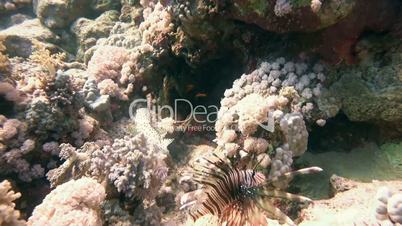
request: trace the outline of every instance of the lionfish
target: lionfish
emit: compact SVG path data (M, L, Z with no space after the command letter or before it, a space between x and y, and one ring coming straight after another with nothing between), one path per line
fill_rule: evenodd
M243 170L233 167L215 154L211 154L213 158L203 158L208 164L200 164L194 167L194 181L202 185L201 190L192 191L202 195L195 200L184 204L180 209L190 208L189 213L194 222L205 215L210 214L217 216L219 220L219 225L236 226L244 226L267 225L267 216L270 216L291 226L296 225L290 218L271 202L270 198L280 198L293 201L306 202L311 202L312 200L306 197L285 192L274 187L273 183L289 181L292 178L297 175L314 173L323 171L318 167L311 167L289 172L279 177L268 180L263 173L259 172L254 169L247 169Z

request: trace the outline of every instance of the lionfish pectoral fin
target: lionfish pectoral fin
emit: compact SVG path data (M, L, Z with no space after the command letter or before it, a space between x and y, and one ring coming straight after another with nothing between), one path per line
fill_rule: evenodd
M280 223L285 223L291 226L297 226L291 219L278 208L273 205L269 202L264 202L263 198L261 201L257 202L257 204L259 207L260 208L268 213L273 215Z
M282 175L273 179L272 181L281 181L293 178L294 176L301 175L316 173L324 171L323 170L323 169L319 167L307 167L309 168L305 168L294 171L289 172Z
M196 201L191 201L191 202L183 204L179 209L180 210L182 210L195 205L196 203Z
M287 199L293 201L306 202L311 203L312 201L311 199L306 197L290 193L278 190L273 190L271 191L264 191L263 190L262 195L269 197L273 197Z

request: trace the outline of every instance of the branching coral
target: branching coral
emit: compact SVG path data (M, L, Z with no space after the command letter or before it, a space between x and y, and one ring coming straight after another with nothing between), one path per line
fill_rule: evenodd
M167 176L168 172L168 168L166 162L168 155L166 147L162 145L161 138L145 136L144 134L140 133L132 137L127 136L121 139L115 139L112 145L105 145L101 147L95 143L85 143L79 150L68 144L60 144L60 157L66 160L63 165L56 169L50 171L47 176L52 185L55 186L72 178L76 179L85 175L95 178L99 181L108 181L120 192L125 194L129 198L139 197L152 200L156 195ZM153 136L161 136L154 132Z
M22 196L21 195L20 193L16 193L12 190L11 189L11 185L9 181L5 180L0 183L0 225L5 226L25 226L26 224L25 220L20 220L20 212L14 209L15 207L14 201Z
M144 135L140 134L132 138L116 139L112 146L106 146L100 150L93 153L93 157L91 159L91 166L90 170L96 175L102 176L104 170L108 169L107 176L111 183L116 187L118 191L126 194L126 196L131 198L135 196L145 198L152 199L155 197L167 175L168 169L165 162L167 157L165 152L156 145L150 142Z
M84 177L78 180L72 180L55 188L50 194L46 196L42 203L34 209L32 216L28 219L28 225L32 226L53 225L65 226L70 225L80 225L101 226L103 222L100 215L101 203L105 200L106 195L104 187L93 179Z
M8 119L2 115L0 115L0 172L3 174L17 173L20 179L24 181L30 181L33 179L41 177L44 175L44 169L38 164L31 165L25 158L31 152L35 149L36 144L34 139L30 138L27 133L27 125L24 123L16 119Z
M50 81L54 79L56 75L57 68L59 68L62 63L63 59L66 57L64 53L51 54L49 50L42 44L38 42L34 42L34 50L31 55L30 58L31 62L40 64L41 65L48 71L48 78L44 78L45 80Z
M316 102L321 93L322 83L325 79L323 65L317 64L311 69L304 63L286 62L284 58L279 58L274 62L263 62L258 69L247 75L243 75L233 83L233 87L225 91L224 97L221 101L221 108L218 113L218 118L215 126L217 137L218 149L224 152L229 158L240 160L240 163L246 164L257 157L258 162L264 160L265 164L269 163L272 157L271 176L278 176L291 170L292 157L299 156L306 151L308 134L305 122L313 122L317 120L324 120L327 116L317 108Z

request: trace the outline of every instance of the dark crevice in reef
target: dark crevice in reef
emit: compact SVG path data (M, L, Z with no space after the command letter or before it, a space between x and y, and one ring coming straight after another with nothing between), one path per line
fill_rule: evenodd
M351 150L354 148L358 147L364 143L370 141L381 142L380 137L380 129L376 126L367 122L353 122L349 120L345 114L340 113L335 117L327 120L326 126L322 127L314 125L309 133L309 141L308 150L313 153L317 153L330 151L345 150Z
M0 95L0 114L6 116L8 118L15 114L14 107L14 106L13 102L9 101L4 98L4 96Z
M29 183L21 183L17 185L19 193L23 194L23 198L17 200L16 203L17 208L21 211L22 215L22 218L27 219L31 216L34 209L37 205L41 204L45 196L49 194L51 190L50 185L47 179L44 178L40 179L36 179Z

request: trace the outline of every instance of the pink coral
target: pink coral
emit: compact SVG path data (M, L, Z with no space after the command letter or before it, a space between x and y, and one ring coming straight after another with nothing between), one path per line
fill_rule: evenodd
M104 187L93 179L84 177L78 180L72 180L59 186L46 196L42 203L34 209L32 216L28 219L28 226L39 226L48 225L67 226L81 225L92 226L101 226L102 222L100 214L100 205L105 199L106 195Z
M14 87L9 83L5 82L0 82L0 95L4 95L6 100L14 102L18 104L22 102L23 102L24 99L21 93Z
M88 63L88 71L90 75L95 77L98 82L107 79L118 80L120 76L120 72L125 62L128 61L128 51L123 48L119 47L109 46L100 46L94 53L91 59Z

